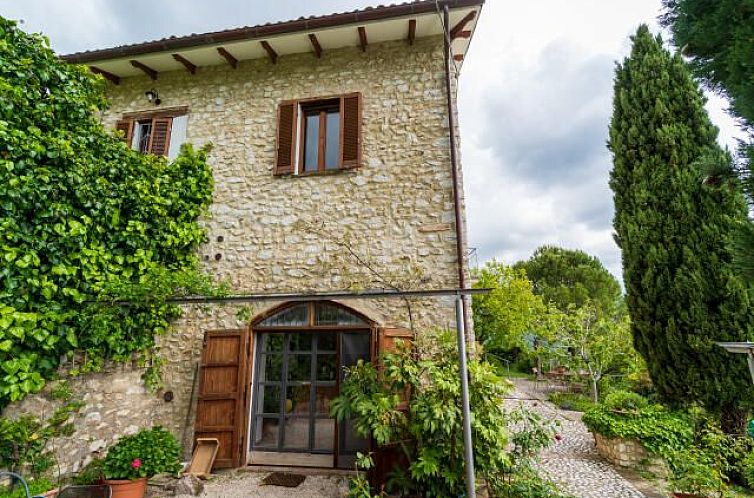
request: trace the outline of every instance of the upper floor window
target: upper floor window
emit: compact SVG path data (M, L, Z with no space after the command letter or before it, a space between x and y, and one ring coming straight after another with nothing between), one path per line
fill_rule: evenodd
M278 110L278 132L275 174L307 174L359 167L361 160L361 94L355 93L336 97L282 102Z
M127 144L139 152L165 156L172 160L176 157L182 144L185 140L187 117L185 113L181 114L177 113L171 114L161 110L159 114L149 113L130 115L116 122L116 130L123 132L123 137Z

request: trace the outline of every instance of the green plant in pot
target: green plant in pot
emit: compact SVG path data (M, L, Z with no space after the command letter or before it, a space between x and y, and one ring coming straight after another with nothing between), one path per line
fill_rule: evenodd
M166 473L178 473L181 469L180 457L181 451L180 447L174 436L164 428L157 426L151 429L144 429L135 434L123 437L109 450L102 466L107 484L111 486L113 493L111 498L142 498L146 490L147 479L157 474Z

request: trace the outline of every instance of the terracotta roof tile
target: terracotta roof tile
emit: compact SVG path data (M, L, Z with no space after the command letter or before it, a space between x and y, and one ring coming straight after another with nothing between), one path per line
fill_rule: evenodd
M374 6L341 13L303 17L294 20L264 23L259 25L234 28L219 31L178 36L173 35L165 38L138 43L121 45L116 47L84 51L61 56L65 60L72 63L84 63L121 57L135 56L144 54L247 39L262 38L268 36L318 29L349 24L430 12L446 4L451 8L481 6L485 0L414 0L408 2Z

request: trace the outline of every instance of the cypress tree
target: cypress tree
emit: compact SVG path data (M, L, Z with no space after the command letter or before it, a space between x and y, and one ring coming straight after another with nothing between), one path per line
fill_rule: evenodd
M709 410L720 415L724 428L729 431L740 430L754 403L754 389L743 357L733 357L713 342L750 340L753 331L748 289L732 268L731 237L746 219L746 205L740 191L734 188L714 188L704 185L700 173L700 162L726 163L731 159L716 143L717 131L704 109L704 97L681 57L664 50L661 37L654 37L646 26L641 26L633 38L632 53L616 69L614 88L614 107L608 146L614 158L610 182L614 195L616 240L622 252L627 307L630 314L635 347L645 359L652 379L661 397L671 404L701 403Z

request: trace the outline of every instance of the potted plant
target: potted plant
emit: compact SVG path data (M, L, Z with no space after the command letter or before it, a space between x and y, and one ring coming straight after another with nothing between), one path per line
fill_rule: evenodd
M180 457L181 451L177 441L173 435L162 427L157 426L151 429L145 429L135 434L123 437L114 446L110 448L102 466L106 478L105 483L111 486L112 492L112 498L142 498L145 492L148 478L160 473L176 473L181 470Z

